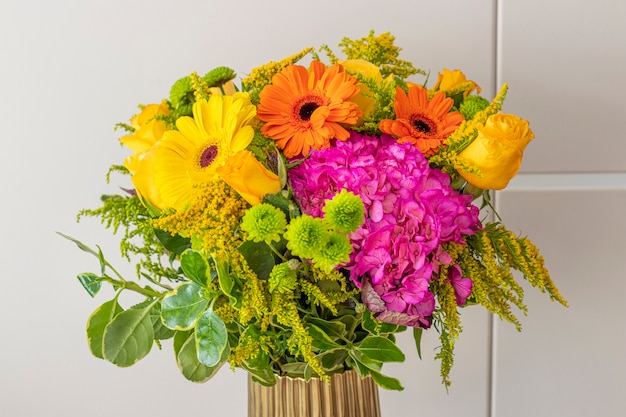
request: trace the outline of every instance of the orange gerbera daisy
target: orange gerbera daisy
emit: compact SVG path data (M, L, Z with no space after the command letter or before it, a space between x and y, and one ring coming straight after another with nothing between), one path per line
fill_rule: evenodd
M443 92L436 93L429 102L427 90L420 86L410 86L408 95L401 89L396 87L396 95L394 107L396 114L396 120L385 119L380 122L379 127L382 132L397 137L399 143L409 142L417 146L420 151L427 157L432 155L451 133L455 131L464 119L458 111L449 112L454 103L451 98L447 98Z
M362 113L356 103L347 101L359 93L358 80L347 73L341 65L335 65L327 68L321 61L312 61L308 70L301 65L291 65L272 77L272 84L265 87L260 94L260 102L257 113L259 119L266 122L260 130L264 135L277 141L277 146L284 151L286 157L306 156L313 149L322 149L330 146L330 139L346 140L349 136L349 132L339 124L355 124Z

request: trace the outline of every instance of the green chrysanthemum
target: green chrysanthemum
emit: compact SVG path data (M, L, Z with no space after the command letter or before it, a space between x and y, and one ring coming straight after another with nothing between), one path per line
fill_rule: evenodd
M314 264L327 273L333 270L338 265L349 261L352 248L350 241L346 236L336 233L329 233L327 239L312 259Z
M295 255L304 258L312 258L318 252L320 247L327 239L328 232L321 219L312 217L307 215L303 215L292 220L287 227L287 231L284 236L287 240L287 248Z
M364 220L364 205L360 197L344 189L340 193L336 194L332 199L326 202L322 210L325 213L324 220L329 227L337 231L347 234L351 233L357 230Z
M459 110L465 120L469 120L473 118L475 114L485 109L490 104L489 100L477 95L473 96L470 96L464 99L460 105Z
M297 283L297 275L296 271L300 264L300 262L295 259L275 265L269 275L269 284L270 292L276 292L285 293L295 290Z
M285 215L282 211L267 203L263 203L249 208L243 217L241 225L241 229L248 233L248 239L257 242L263 241L269 245L272 241L280 241L281 237L285 230L287 224Z

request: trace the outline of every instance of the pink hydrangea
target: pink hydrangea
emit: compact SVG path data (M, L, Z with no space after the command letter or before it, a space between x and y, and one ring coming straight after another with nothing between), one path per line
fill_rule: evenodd
M331 198L343 188L360 196L365 206L366 218L364 224L350 236L354 250L349 263L345 266L355 284L362 287L362 299L379 320L404 325L428 327L435 303L433 294L429 290L429 283L441 264L450 264L451 258L440 246L446 242L464 243L463 236L474 233L481 225L478 219L478 208L471 204L471 196L460 194L452 189L449 176L438 170L430 168L427 160L413 144L400 144L390 135L370 136L353 132L347 141L338 141L329 148L312 153L308 159L289 171L289 179L296 200L304 213L321 218L324 201ZM455 273L449 278L455 287L460 289L457 300L465 302L467 283L455 265Z

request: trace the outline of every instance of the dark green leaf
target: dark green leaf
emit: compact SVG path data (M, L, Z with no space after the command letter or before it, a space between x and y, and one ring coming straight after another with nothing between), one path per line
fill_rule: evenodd
M379 386L385 389L390 390L394 390L401 391L405 388L401 384L399 380L382 374L374 370L370 370L370 374L375 383Z
M187 249L182 253L180 261L183 272L189 279L202 287L206 286L209 278L209 268L207 260L198 252L191 249Z
M89 294L92 298L98 293L101 288L101 284L100 277L93 273L83 273L78 275L77 277L79 281L83 287Z
M113 319L117 315L123 311L117 300L117 296L113 299L104 303L93 312L88 319L86 328L89 347L92 354L100 359L104 359L103 352L103 339L105 328Z
M224 352L228 347L227 332L226 327L221 318L210 308L197 320L195 336L196 342L196 348L200 362L209 367L217 366Z
M361 353L372 359L383 362L402 362L406 359L404 353L391 341L385 337L377 336L367 336L360 344L354 347Z
M419 358L422 359L421 354L421 339L423 331L422 327L420 328L415 327L417 328L413 328L413 335L416 346L417 352Z
M330 372L335 371L344 367L344 363L348 356L348 350L341 348L329 350L317 356L324 371Z
M244 257L250 267L257 275L261 279L268 279L271 271L275 264L274 256L272 251L266 243L260 242L246 241L238 248Z
M183 375L189 380L193 382L204 382L213 377L226 361L228 356L228 349L224 350L223 355L215 366L209 367L201 363L198 359L196 348L195 335L191 333L181 347L177 355L177 364Z
M169 233L159 229L154 229L154 233L157 238L161 243L165 249L174 254L179 255L185 250L191 246L189 238L185 238L178 235L173 235Z
M103 355L105 359L121 367L128 367L135 363L144 357L150 352L154 339L153 327L150 312L157 301L155 300L151 305L141 309L129 309L118 314L105 328L103 342Z
M205 297L202 288L197 284L193 282L189 282L180 285L167 295L163 300L161 304L161 316L164 324L169 328L175 330L188 330L194 327L198 318L207 307L209 302Z

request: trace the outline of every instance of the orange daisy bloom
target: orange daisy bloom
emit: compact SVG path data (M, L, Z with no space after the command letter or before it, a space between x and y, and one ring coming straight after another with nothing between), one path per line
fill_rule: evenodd
M272 84L265 87L260 94L260 102L257 113L259 119L266 122L260 129L264 135L277 141L277 146L284 151L286 157L306 156L313 149L322 149L330 146L330 139L346 140L349 136L349 132L339 124L355 124L362 114L356 103L348 101L359 93L358 80L347 73L341 65L335 65L327 68L321 61L312 61L308 70L301 65L291 65L272 77Z
M429 102L427 90L420 86L410 86L408 95L401 89L396 87L396 97L394 105L396 116L395 120L386 119L380 122L379 127L382 132L397 137L399 143L409 142L417 146L420 151L427 157L432 155L451 133L455 131L464 119L458 111L449 112L454 103L451 98L447 98L443 92L436 93Z

